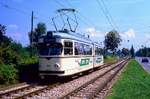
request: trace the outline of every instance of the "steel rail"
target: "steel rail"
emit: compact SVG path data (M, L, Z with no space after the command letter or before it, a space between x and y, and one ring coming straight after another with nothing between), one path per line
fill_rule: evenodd
M67 98L68 99L71 94L75 93L88 85L95 81L99 78L103 76L109 72L114 69L118 66L120 66L123 62L124 64L125 60L122 61L121 59L121 63L120 63L108 70L102 74L101 74L98 76L94 78L88 82L75 89L68 93L58 98L62 99L66 99ZM107 65L106 67L108 67ZM117 61L117 63L118 63L118 62Z
M100 91L104 89L107 85L118 73L124 66L127 62L126 61L120 65L123 65L120 67L119 68L116 72L115 70L115 73L109 77L106 81L95 90L96 91L92 93L86 98L89 99L94 99L94 98Z
M26 93L20 96L15 97L15 99L21 99L25 97L29 97L35 95L35 94L39 94L41 92L45 90L47 90L59 85L61 83L55 83L55 84L48 86L44 86L44 87L33 91L28 93ZM6 96L10 95L14 93L15 94L20 91L21 91L31 88L35 88L36 87L35 83L34 85L30 85L25 87L18 88L14 90L13 90L0 94L0 98L4 96ZM99 67L97 67L97 71L98 70L108 67L117 63L121 61L122 61L122 59L120 60L115 61L107 63L106 63ZM93 80L94 82L94 79Z

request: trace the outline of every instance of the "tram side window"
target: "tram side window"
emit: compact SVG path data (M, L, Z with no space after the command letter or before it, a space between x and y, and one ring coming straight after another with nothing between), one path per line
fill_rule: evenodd
M85 45L84 43L84 55L92 55L92 47L89 45Z
M101 49L103 48L100 48L96 47L95 50L95 55L102 55L103 50Z
M99 52L101 56L103 53L103 49L101 48L99 48Z
M88 45L81 43L75 42L75 55L92 55L92 47L89 45Z
M75 55L79 55L79 47L77 42L75 42Z
M81 43L75 42L75 55L83 55L84 51L83 46Z
M95 55L99 55L98 47L96 47L95 50Z
M64 44L64 55L73 55L73 43L71 42L65 41Z

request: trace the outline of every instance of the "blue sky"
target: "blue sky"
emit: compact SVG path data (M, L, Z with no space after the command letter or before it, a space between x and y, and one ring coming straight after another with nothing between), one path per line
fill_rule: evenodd
M106 18L102 10L99 6L97 2L97 0L0 0L0 3L5 4L12 8L10 9L0 5L0 13L1 11L0 19L0 23L7 26L7 35L13 38L15 41L20 42L25 46L29 44L28 35L29 30L30 32L30 23L31 11L34 11L35 16L34 23L34 28L38 22L42 22L46 23L48 30L53 29L52 23L50 18L55 16L56 15L57 15L56 11L57 9L65 7L66 8L70 8L74 7L78 11L77 13L79 25L77 32L79 32L86 35L90 33L92 39L97 42L103 42L105 36L107 32L113 29L106 19ZM118 31L123 39L121 47L125 47L128 48L133 44L137 50L139 48L143 45L149 46L150 44L150 15L149 11L150 9L150 5L149 7L150 1L148 0L102 0L104 1L106 6L114 20L113 24L118 27ZM88 24L83 24L86 22L90 23ZM127 41L130 40L129 42Z

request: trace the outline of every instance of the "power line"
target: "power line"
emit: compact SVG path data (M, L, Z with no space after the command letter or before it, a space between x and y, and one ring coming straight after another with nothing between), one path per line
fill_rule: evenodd
M33 15L27 12L29 11L26 11L19 8L13 7L7 4L0 2L0 6L1 6L8 9L16 11L16 12L21 13L23 14L31 17ZM41 20L39 19L50 21L50 17L43 17L35 16L34 14L33 19L36 20L34 19ZM41 14L37 12L36 12L38 15L43 16L43 14ZM52 25L52 23L49 24Z
M32 15L23 10L10 6L7 4L3 4L5 3L0 2L0 5L5 8L10 9L15 11L26 15L30 16Z
M108 9L108 8L105 3L104 0L101 0L103 5L104 5L105 10L108 15L110 18L110 19L118 30L119 30L118 25L117 27L116 23L113 18L111 14Z
M82 14L82 13L77 10L78 14L85 20L88 20L86 23L90 24L95 27L99 27L95 25L94 22L93 22L88 18ZM68 4L69 5L74 8L76 8L68 1L70 0L66 0L66 4L67 2Z
M45 14L41 13L40 13L36 11L34 11L34 15L36 13L37 14L40 16L43 16ZM10 7L18 10L21 10L19 11L23 12L27 13L28 11L27 10L25 11L19 9L21 8L17 9L19 8ZM26 6L22 5L20 6L26 9L30 7L27 5ZM46 20L47 19L50 18L48 16L44 16ZM17 3L16 1L15 4L19 5L18 1ZM13 0L9 0L7 1L11 1ZM7 4L6 4L4 5L9 5ZM32 9L31 13L33 11ZM31 14L30 15L31 17ZM34 17L35 17L36 16L34 16Z
M79 17L79 16L77 16L79 20L83 23L88 26L91 27L91 26L98 27L92 23L92 22L89 21L89 19L86 18L86 17L84 17L84 15L80 13L79 11L77 11L79 15L82 16L82 18ZM65 7L65 5L59 2L58 0L54 0L57 4L60 5L61 7ZM68 5L69 5L74 8L73 5L67 0ZM87 19L88 21L85 21L85 19ZM82 18L83 18L83 19Z
M65 5L64 5L57 0L52 0L62 7L65 7Z
M105 10L102 6L101 2L98 0L96 0L98 4L100 9L101 9L107 20L111 27L115 29L115 27L112 22L108 15L105 11Z

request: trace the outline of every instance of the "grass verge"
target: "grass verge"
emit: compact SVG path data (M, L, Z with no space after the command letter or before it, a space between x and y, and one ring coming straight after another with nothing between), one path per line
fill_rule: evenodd
M131 60L119 78L119 80L115 83L110 92L106 98L107 99L150 99L150 74L149 74L146 72L144 70L135 60Z
M117 56L105 56L104 59L104 63L111 62L117 60Z

